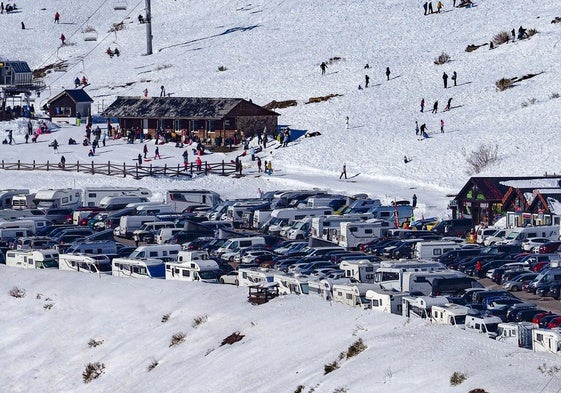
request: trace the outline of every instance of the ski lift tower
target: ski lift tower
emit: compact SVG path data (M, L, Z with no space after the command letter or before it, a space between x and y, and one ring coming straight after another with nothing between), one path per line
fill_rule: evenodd
M146 55L150 55L153 53L152 50L152 41L153 35L152 37L151 20L151 4L150 0L145 0L146 10L146 29L147 47L147 51Z

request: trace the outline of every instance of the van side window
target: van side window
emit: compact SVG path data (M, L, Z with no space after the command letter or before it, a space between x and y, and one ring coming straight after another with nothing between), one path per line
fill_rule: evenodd
M157 257L158 255L157 251L150 251L149 254L150 257Z

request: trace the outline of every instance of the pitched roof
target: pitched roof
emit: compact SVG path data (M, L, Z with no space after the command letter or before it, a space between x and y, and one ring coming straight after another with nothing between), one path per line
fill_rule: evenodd
M7 61L3 63L6 64L4 65L11 67L14 72L17 73L31 73L32 71L27 63L28 62L20 61Z
M255 110L260 112L264 115L278 115L277 113L263 108L257 105L240 98L215 98L193 97L153 97L149 98L133 97L125 97L121 96L116 99L101 115L106 117L135 118L189 118L222 119L241 103L252 106Z
M50 103L56 100L64 95L68 95L75 103L82 102L93 102L93 99L82 89L68 89L63 91L49 100L48 99L48 103Z
M534 185L531 189L544 186L544 183L551 183L560 182L561 176L542 177L538 176L513 176L511 177L472 177L468 181L457 195L455 199L462 198L465 193L474 186L477 186L478 190L484 195L488 201L495 201L500 202L509 190L509 187L525 189L515 186L523 186L530 187Z

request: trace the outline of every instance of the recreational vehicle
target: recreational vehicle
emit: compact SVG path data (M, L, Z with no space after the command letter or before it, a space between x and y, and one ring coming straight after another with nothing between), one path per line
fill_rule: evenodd
M165 270L164 263L159 259L150 259L152 258L144 259L122 258L114 258L112 262L112 276L135 278L158 278L162 279L165 278Z
M308 294L308 277L299 277L291 276L277 272L274 275L274 282L279 284L279 294Z
M17 195L24 195L29 194L29 190L27 189L8 189L4 190L0 190L0 209L12 209L13 207L13 197Z
M150 216L142 215L144 216L130 215L120 216L118 227L115 228L114 233L115 235L127 238L132 238L135 231L139 229L143 224L151 222L155 222L157 220L154 216Z
M407 272L415 272L424 273L438 271L445 271L446 269L445 265L437 262L433 262L418 260L420 261L384 261L380 263L380 265L375 274L375 282L381 285L383 288L400 292L405 292L409 290L403 287L408 286L406 282L404 286L405 274ZM409 280L410 276L408 274L407 279Z
M143 242L148 240L148 242L155 240L155 235L158 230L165 228L176 228L175 222L171 221L155 221L151 222L145 222L137 229L133 231L133 239L137 242ZM140 215L136 218L141 217Z
M150 258L160 259L165 262L170 261L175 261L178 255L181 250L181 245L173 244L169 244L165 245L147 245L138 247L131 253L129 257L133 259L152 259Z
M15 195L12 198L12 209L17 210L23 210L27 209L36 208L36 206L34 202L35 194L35 193L30 194L28 193L23 193Z
M75 244L70 247L67 251L67 253L74 253L97 254L117 254L118 250L117 242L108 240L101 240L97 241L88 241Z
M436 305L432 306L431 311L431 321L435 323L451 325L459 327L463 329L465 326L465 320L468 313L469 308L461 305L450 303L442 305Z
M402 298L409 295L406 293L402 293L389 290L379 289L370 289L366 291L365 298L370 301L370 308L375 311L385 312L398 315L402 315Z
M115 197L119 196L140 197L146 201L152 196L152 192L149 189L141 187L87 187L83 189L82 205L85 207L104 207L102 201L105 197ZM116 209L108 209L111 210L118 210ZM141 203L141 200L137 201Z
M396 226L401 226L403 223L411 218L413 214L413 209L410 205L403 203L397 202L397 206L380 206L374 207L368 211L373 214L374 218L381 219L388 221L393 223L397 221L398 225Z
M373 215L368 213L364 213L360 214L332 215L316 217L313 217L310 231L312 237L319 238L330 241L334 241L339 236L341 223L346 222L358 222L373 218Z
M199 259L199 260L176 262L166 262L165 267L165 276L166 280L197 281L208 283L217 283L220 271L219 266L216 261L209 259Z
M340 222L340 232L338 236L335 236L333 240L337 242L340 246L350 250L353 249L357 249L361 243L366 243L377 238L385 236L386 232L390 227L390 223L385 220L376 220L372 219L365 222Z
M112 275L112 268L111 263L108 257L104 255L84 254L59 254L59 270L65 270L89 273L94 273L108 275Z
M421 296L417 297L411 296L404 296L402 299L402 316L407 317L430 318L431 314L431 309L433 306L446 304L449 302L447 298L443 296L430 297L428 296Z
M243 237L231 238L226 241L221 247L216 250L216 254L220 255L233 252L235 250L261 245L265 245L265 241L264 237L260 236L254 237Z
M74 209L80 207L82 202L81 197L82 193L80 189L49 189L45 190L39 190L35 195L34 202L38 209L58 208L67 208Z
M270 207L270 203L266 201L259 199L253 199L251 200L238 201L227 207L226 216L226 220L231 221L234 227L239 227L243 224L249 226L250 221L246 214L252 213L258 210L268 209Z
M263 282L274 282L274 274L278 272L272 269L262 268L239 268L238 271L238 278L239 286L249 286L257 284Z
M344 285L353 283L353 280L349 278L338 278L334 279L328 278L318 280L308 280L308 290L309 294L319 295L322 299L330 301L333 299L333 285Z
M414 249L414 258L421 259L435 259L439 257L445 253L449 251L461 249L462 245L456 242L452 241L422 241L415 244Z
M534 329L532 332L532 346L534 351L536 352L561 353L561 328L557 328L555 329Z
M338 210L338 214L345 215L352 213L357 213L361 214L367 212L373 208L381 206L381 201L378 199L371 199L366 197L351 201L351 198L348 198L347 205L342 207Z
M270 218L272 210L266 209L258 209L253 212L252 223L252 228L256 229L261 230L261 228L267 221Z
M6 265L28 269L58 268L58 252L55 250L28 250L8 251L6 254Z
M0 243L7 243L13 241L18 238L23 237L28 237L32 235L32 233L29 229L19 228L8 228L4 229L0 229Z
M339 268L344 271L345 277L350 278L362 283L374 283L375 273L376 269L380 268L380 263L372 262L366 259L350 260L345 260L345 259L340 262Z
M333 285L333 300L345 304L355 307L366 309L370 307L370 301L365 297L367 290L375 290L380 288L379 285L373 284L351 283L349 284L337 284Z
M301 220L307 217L313 217L329 215L333 213L333 209L326 207L320 208L290 208L274 209L271 213L271 215L267 221L262 227L262 229L270 234L279 234L283 227L288 226L290 222Z
M172 206L174 211L180 212L192 206L206 206L213 208L222 202L219 194L213 191L205 190L199 190L195 189L193 190L169 190L166 194L166 203Z
M35 233L36 230L34 221L25 219L20 219L22 220L4 221L0 221L0 229L26 229L30 232ZM46 222L45 218L42 222Z
M537 326L530 322L506 322L504 323L499 323L498 327L496 340L514 344L515 345L521 348L532 349L532 332Z
M523 240L534 237L538 237L547 238L550 240L559 240L560 230L559 225L553 225L549 226L540 226L518 227L513 229L505 238L502 242L502 244L522 244Z
M129 195L112 195L110 196L103 197L99 203L99 206L107 211L116 211L124 208L131 203L136 203L149 202L148 198L143 196Z
M468 331L475 331L486 335L491 338L497 338L497 333L498 325L502 322L501 318L497 316L482 316L466 315L465 324L465 329Z

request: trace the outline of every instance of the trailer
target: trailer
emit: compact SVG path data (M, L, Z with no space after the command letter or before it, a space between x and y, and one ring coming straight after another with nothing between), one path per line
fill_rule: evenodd
M496 340L514 344L515 345L521 348L532 349L532 332L538 326L530 322L506 322L504 323L499 323L498 327Z
M105 255L100 255L76 253L59 254L59 270L64 270L89 273L95 273L101 275L112 275L112 267L109 258Z
M82 193L80 189L49 189L36 191L33 203L40 209L57 208L66 208L75 209L81 206L82 200Z
M365 243L384 236L390 227L390 223L387 220L371 219L364 222L341 222L340 225L339 235L333 236L333 240L343 247L349 250L353 250L358 248L360 244Z
M58 268L58 252L55 250L48 249L44 250L24 250L10 251L6 252L6 265L9 266L18 267L26 269L35 269Z
M398 292L387 290L381 289L371 289L366 291L365 298L370 301L370 308L375 311L389 313L398 315L402 315L402 307L403 298L409 295L408 293Z
M333 300L345 304L355 307L366 309L370 308L370 301L365 297L367 290L375 290L380 288L379 285L373 284L351 283L349 284L337 284L333 285Z
M532 332L532 347L534 352L547 352L556 354L561 353L561 328L556 328L554 329L534 329Z
M444 305L449 302L447 298L443 296L429 297L431 296L404 296L402 299L402 316L407 317L413 317L426 319L431 317L431 310L432 306L439 305Z
M146 198L146 200L152 196L152 191L143 187L87 187L83 189L82 204L85 207L100 207L102 199L106 197L127 196L141 197Z
M195 206L206 206L213 208L222 202L219 194L213 191L201 189L183 190L176 190L170 190L166 192L166 203L172 206L174 211L180 212L188 208Z
M165 272L164 263L159 259L151 259L117 258L112 259L112 275L117 277L138 278L144 278L161 279L165 278Z
M463 329L465 328L465 320L468 313L469 309L468 307L452 303L448 303L443 305L433 305L431 309L431 320L433 323L451 325L456 326Z

